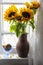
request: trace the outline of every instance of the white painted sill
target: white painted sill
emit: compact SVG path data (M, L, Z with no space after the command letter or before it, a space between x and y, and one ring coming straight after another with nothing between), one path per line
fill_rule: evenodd
M24 58L19 57L18 54L14 54L13 53L9 54L0 54L0 60L3 59L21 59L19 60L24 59L28 60L28 57Z
M33 65L33 60L32 59L28 57L26 58L22 58L18 57L18 55L17 54L13 54L6 58L4 54L2 55L0 55L0 65Z

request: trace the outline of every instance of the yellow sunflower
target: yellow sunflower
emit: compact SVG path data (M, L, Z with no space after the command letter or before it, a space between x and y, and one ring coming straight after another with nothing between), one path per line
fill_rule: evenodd
M37 9L38 8L40 7L40 3L36 1L34 1L30 3L33 5L31 8L33 7Z
M20 13L18 12L17 11L16 21L22 21L22 17Z
M20 13L22 16L23 21L28 21L33 18L33 11L31 9L27 8L21 8L20 11Z
M16 14L18 10L15 5L11 5L8 9L7 8L4 14L4 20L8 20L7 21L15 18L16 16Z
M33 6L30 2L26 2L23 4L25 4L27 8L31 8Z

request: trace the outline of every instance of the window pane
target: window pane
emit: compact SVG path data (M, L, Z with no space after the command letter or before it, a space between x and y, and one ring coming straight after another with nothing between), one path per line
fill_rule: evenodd
M17 41L18 41L17 37L13 34L12 35L8 34L6 35L2 35L2 44L11 44L13 46L11 47L16 47Z
M30 0L3 0L3 2L11 2L15 3L13 2L18 3L24 3L26 1L32 1Z

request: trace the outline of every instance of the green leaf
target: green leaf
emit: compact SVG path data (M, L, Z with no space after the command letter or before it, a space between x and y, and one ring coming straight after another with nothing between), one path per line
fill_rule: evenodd
M29 24L32 28L34 31L35 26L31 24Z
M14 24L16 22L14 18L13 20L11 20L10 19L9 24Z
M35 15L36 13L36 9L33 9L34 13Z
M33 7L34 8L30 8L33 10L34 14L36 14L37 9Z
M23 23L19 21L20 22L15 22L15 25L14 23L10 25L10 32L14 32L13 31L15 32L17 37L23 34L24 32L25 34L26 29L25 31L27 24L25 23Z
M14 31L15 33L16 29L16 25L10 25L10 32L13 32Z
M21 27L22 27L20 22L18 22L16 26L16 33L17 37L20 36L22 29L21 31Z
M30 23L28 24L32 27L33 31L35 27L34 24L34 20L29 21Z

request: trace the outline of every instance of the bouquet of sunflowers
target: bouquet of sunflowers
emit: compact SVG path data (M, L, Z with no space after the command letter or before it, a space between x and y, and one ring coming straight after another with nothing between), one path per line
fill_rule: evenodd
M19 10L14 4L12 5L7 9L6 10L4 14L4 20L8 21L10 25L10 32L15 32L17 37L25 33L26 33L26 29L27 25L30 25L32 28L33 30L35 28L34 23L34 15L35 15L37 10L40 6L39 2L36 1L32 2L28 3L30 2L26 2L24 3L25 7L21 7Z

